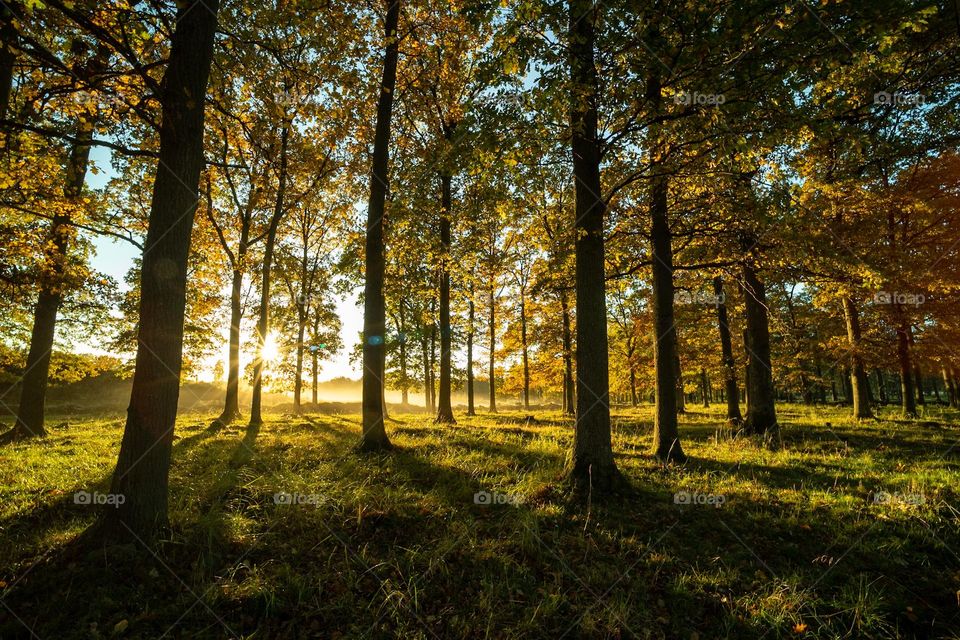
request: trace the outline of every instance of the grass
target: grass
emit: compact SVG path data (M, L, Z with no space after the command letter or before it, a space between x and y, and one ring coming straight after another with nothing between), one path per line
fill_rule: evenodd
M359 638L958 638L960 569L957 501L960 473L957 415L930 407L922 420L900 421L891 412L860 426L839 409L781 406L784 448L773 452L748 439L729 439L717 410L692 409L680 422L689 463L663 468L650 457L651 408L615 412L614 444L618 464L633 486L632 494L616 501L583 505L568 503L561 474L572 436L571 422L557 413L542 412L530 423L518 412L459 419L455 426L435 426L423 415L394 415L387 428L397 451L379 456L353 454L359 433L358 417L350 415L269 416L252 447L239 426L215 434L205 430L211 415L185 415L179 421L171 477L171 533L157 550L126 544L82 556L64 552L95 517L95 508L73 502L77 490L106 492L123 425L122 418L55 417L49 438L0 450L0 637L81 638ZM676 504L676 493L691 496L691 504Z

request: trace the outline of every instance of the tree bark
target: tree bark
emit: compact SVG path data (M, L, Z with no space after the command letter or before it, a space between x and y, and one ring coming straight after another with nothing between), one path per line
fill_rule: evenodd
M44 257L43 271L39 279L39 292L34 314L30 345L21 384L21 393L16 421L13 430L3 436L0 440L16 440L46 435L44 424L45 400L49 377L49 366L54 344L57 315L63 300L69 246L76 233L69 212L59 212L53 216ZM82 192L88 165L91 139L93 134L93 122L86 116L79 120L76 137L80 140L72 148L65 167L64 197L71 205L76 203Z
M710 387L706 369L702 367L700 373L702 400L703 407L708 408L710 405L709 391Z
M680 406L678 396L679 360L674 310L672 237L668 219L668 180L663 171L663 149L659 131L651 131L651 155L657 166L650 184L651 250L652 274L652 308L654 332L653 339L655 386L655 399L653 441L653 450L657 460L682 462L687 458L680 445L677 413ZM652 67L649 73L647 93L655 111L659 110L663 92L658 70Z
M861 352L861 329L857 305L851 297L845 296L842 301L848 340L848 346L850 350L851 390L853 405L853 417L858 420L868 419L873 417L869 401L869 384Z
M597 131L597 72L594 59L595 24L597 8L591 0L571 0L569 4L569 55L572 85L570 100L571 146L575 184L575 266L577 327L577 412L572 455L569 470L570 479L577 489L601 494L610 492L620 480L612 450L609 401L607 322L605 294L604 233L605 202L601 196L600 153Z
M225 426L240 416L239 401L240 355L240 326L242 319L242 291L243 271L242 264L246 256L249 226L243 225L236 259L237 263L234 267L232 275L231 292L231 312L229 336L228 371L225 395L224 409L215 422L215 426Z
M13 84L13 78L16 61L16 47L19 39L19 35L14 22L20 9L18 2L9 1L0 4L0 120L6 119L9 107L10 96ZM3 144L0 149L6 149L6 142L5 137L0 140Z
M203 167L204 103L217 23L218 0L196 0L180 3L167 66L161 85L161 106L160 147L141 269L138 346L128 415L110 493L124 495L124 504L103 511L103 535L148 538L167 525L168 479L181 372L187 267L193 223L197 205L200 173Z
M946 365L943 365L941 369L944 384L947 390L949 405L955 408L958 406L958 400L957 389L954 383L954 381Z
M736 374L736 363L733 353L732 342L728 319L727 307L725 303L725 294L723 286L723 280L721 276L715 276L713 280L714 293L717 301L716 307L721 347L722 363L724 371L724 385L727 410L727 420L733 426L741 426L743 422L739 401L739 392Z
M396 81L399 44L398 27L401 1L397 0L386 0L385 37L386 44L381 85L378 99L371 183L366 226L362 398L362 440L359 449L367 451L379 451L392 448L385 429L383 381L385 377L385 344L386 316L384 290L385 266L383 221L389 176L388 172L391 118Z
M521 335L522 358L523 374L523 405L525 410L529 410L530 377L527 328L526 307L526 296L525 292L521 287L520 294L520 313Z
M492 284L489 293L489 355L488 372L489 394L489 405L488 410L492 413L497 413L496 398L495 363L496 337L496 317L495 313L496 309L496 303L494 287Z
M916 417L917 411L911 362L909 350L909 327L901 310L897 309L897 315L898 323L896 331L897 343L896 350L900 376L901 399L902 413L905 418Z
M438 407L435 423L452 424L456 423L452 408L451 397L452 390L451 373L451 358L452 342L450 312L450 278L449 265L451 245L452 176L445 172L441 176L441 206L440 229L441 252L439 310L440 338L440 373Z
M770 349L769 324L764 285L760 280L751 262L747 258L742 264L742 269L746 322L746 346L748 353L748 406L745 427L746 433L775 437L778 432L771 364Z
M562 322L563 328L564 386L564 412L569 415L575 415L574 389L574 385L572 359L572 332L570 312L567 297L566 291L562 291L561 296Z
M470 293L470 297L468 305L467 355L467 365L466 369L467 383L467 400L468 404L467 415L472 416L476 415L475 408L474 378L473 367L474 362L473 357L473 350L475 319L474 286L471 278Z
M261 277L261 297L257 330L257 346L254 360L251 411L249 425L254 428L262 424L262 382L264 366L263 352L269 329L269 314L272 262L278 228L284 212L284 203L287 174L287 149L289 133L289 123L284 123L281 133L280 164L278 187L273 214L270 220L265 243Z

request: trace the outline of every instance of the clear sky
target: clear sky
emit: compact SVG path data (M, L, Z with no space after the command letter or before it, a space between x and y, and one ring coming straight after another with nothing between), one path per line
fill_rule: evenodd
M320 379L325 380L341 376L355 379L360 377L360 370L349 362L349 355L362 327L362 309L359 305L358 291L337 300L337 311L342 323L341 336L344 347L330 360L323 363ZM93 268L113 277L124 287L124 277L132 266L139 250L129 243L107 237L92 237L96 252L91 261ZM100 188L106 185L111 176L110 151L99 146L91 151L91 159L101 171L97 176L88 171L87 184L92 188ZM225 360L227 348L225 335L223 352L217 355Z

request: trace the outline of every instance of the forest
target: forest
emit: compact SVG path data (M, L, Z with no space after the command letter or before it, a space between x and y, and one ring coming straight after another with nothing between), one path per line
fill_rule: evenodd
M0 638L736 638L960 638L960 1L914 0L0 0Z

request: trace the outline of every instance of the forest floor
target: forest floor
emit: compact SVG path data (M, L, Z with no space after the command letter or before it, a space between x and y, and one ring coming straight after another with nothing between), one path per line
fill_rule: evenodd
M844 409L780 406L784 447L776 452L721 430L720 408L693 408L680 420L687 465L663 467L650 458L652 408L614 411L614 450L633 491L619 499L587 506L568 502L561 473L573 434L570 420L555 412L484 415L437 427L424 415L393 415L387 428L397 450L385 456L354 454L359 428L357 416L270 416L254 440L240 425L215 433L207 430L211 415L186 415L179 420L171 476L171 532L155 551L135 543L70 554L71 542L94 520L97 507L77 501L77 491L105 493L119 445L123 416L96 419L55 416L47 439L0 448L0 637L77 638L553 638L958 638L960 633L960 415L930 406L921 420L903 421L889 407L879 420L857 425Z

